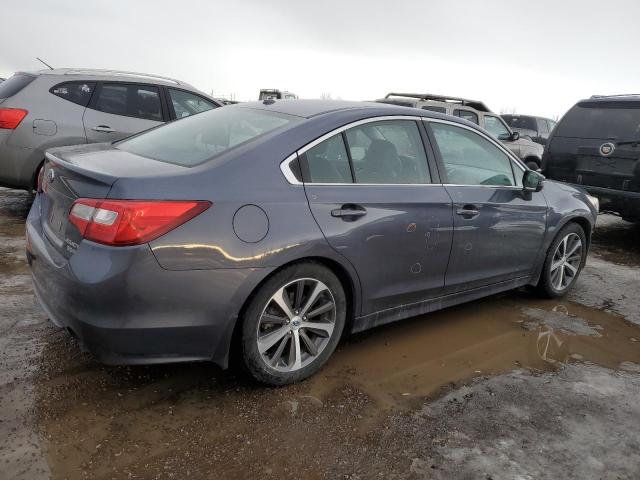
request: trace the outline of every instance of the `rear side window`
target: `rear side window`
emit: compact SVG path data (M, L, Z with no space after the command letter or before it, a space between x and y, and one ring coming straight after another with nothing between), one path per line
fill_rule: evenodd
M344 143L342 134L338 134L313 147L307 151L304 155L306 161L302 161L305 168L304 178L309 182L314 183L353 183L347 151Z
M492 143L475 132L463 128L432 122L431 126L444 165L448 183L459 185L513 186L515 184L511 161L508 156Z
M16 74L11 77L1 82L0 83L0 99L5 99L11 97L16 94L32 82L35 78L34 76L22 74Z
M476 124L477 125L479 124L478 117L478 115L473 112L467 110L463 110L457 109L453 111L453 115L459 117Z
M423 106L422 109L435 112L446 114L446 109L445 107L433 106L427 105L429 106Z
M149 120L162 121L162 115L159 88L153 86L130 84L110 84L106 83L101 85L97 94L97 98L94 104L94 109L107 113L140 118Z
M117 143L116 148L149 158L181 166L192 166L200 164L217 156L230 149L252 141L274 130L300 120L296 117L277 113L232 106L223 108L218 108L171 123Z
M416 184L431 183L430 175L428 170L426 154L418 128L414 121L398 120L369 123L346 130L346 136L356 183L391 184Z
M554 136L567 137L603 139L611 139L621 141L627 141L640 140L640 103L620 102L582 102L572 108L557 125L554 131Z
M189 92L170 88L168 89L171 102L177 119L183 118L195 114L210 110L216 107L216 105L204 99L204 98Z
M524 116L503 115L503 118L509 126L513 128L533 130L533 131L537 131L536 123L536 119L532 117Z
M55 95L69 101L85 107L87 106L91 98L91 96L95 88L95 82L64 82L66 83L59 84L51 88L50 92Z

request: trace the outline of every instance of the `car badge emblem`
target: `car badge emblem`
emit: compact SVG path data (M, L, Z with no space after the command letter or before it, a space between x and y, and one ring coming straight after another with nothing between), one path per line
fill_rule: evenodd
M50 169L47 173L47 179L49 183L51 183L53 182L55 178L55 174L53 169Z
M605 143L600 146L599 150L601 155L604 156L609 156L614 151L615 147L613 143Z

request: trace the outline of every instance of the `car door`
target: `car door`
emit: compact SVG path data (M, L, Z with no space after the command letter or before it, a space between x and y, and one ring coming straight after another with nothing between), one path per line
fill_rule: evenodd
M314 217L331 246L350 261L359 274L363 296L362 315L421 301L437 295L442 291L452 237L452 219L451 200L439 181L433 158L429 165L423 141L425 133L417 118L371 119L321 138L300 152L300 163L309 204Z
M161 124L167 119L166 110L162 104L160 88L156 85L116 82L100 82L83 117L83 121L88 143L114 141Z
M454 233L451 255L445 279L447 294L529 276L534 272L546 229L547 204L542 192L525 192L522 187L523 166L514 160L499 143L483 133L467 127L433 119L427 123L444 185L453 202L454 222Z

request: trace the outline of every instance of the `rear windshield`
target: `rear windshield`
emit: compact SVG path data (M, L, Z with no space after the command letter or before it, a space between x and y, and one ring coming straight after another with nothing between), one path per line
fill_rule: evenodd
M0 99L5 99L11 97L20 91L35 79L35 77L30 75L20 74L16 74L11 77L0 83Z
M253 140L269 132L298 120L297 117L247 108L226 107L215 109L185 118L117 143L116 148L149 158L181 166L195 166L213 158L230 149Z
M510 127L520 129L537 130L536 125L535 119L533 117L529 117L506 115L502 115L503 118Z
M640 139L640 103L620 102L582 102L573 107L562 119L555 129L555 136L566 137L606 139L610 139L623 141L636 139Z

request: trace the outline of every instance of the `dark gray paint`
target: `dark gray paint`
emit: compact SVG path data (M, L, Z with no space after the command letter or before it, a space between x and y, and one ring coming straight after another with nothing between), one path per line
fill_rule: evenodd
M258 103L229 106L224 108L257 108L305 117L303 121L226 152L210 162L188 169L136 157L106 145L66 148L50 152L58 158L46 164L46 170L55 169L56 176L48 195L37 195L26 225L33 251L29 255L37 293L45 309L58 322L71 328L106 363L136 363L208 359L225 366L232 332L242 308L254 289L278 268L294 261L311 258L325 263L342 277L350 300L353 332L537 281L543 257L558 228L571 219L581 220L590 231L596 216L583 191L546 180L542 193L528 194L516 189L456 187L442 185L346 186L290 185L278 167L285 158L328 132L357 120L394 114L445 120L473 128L471 123L431 112L380 104L309 101L288 101L265 105ZM212 201L212 207L189 222L144 246L111 248L73 237L73 226L62 225L57 246L49 224L49 208L59 208L66 213L76 195L134 199L191 199ZM245 205L256 205L270 220L264 239L250 244L234 233L234 216ZM330 211L348 202L364 206L368 214L353 221L332 217ZM481 206L478 217L465 223L455 213L457 206L469 203ZM441 177L427 141L432 177ZM258 235L242 221L241 229L250 237Z

